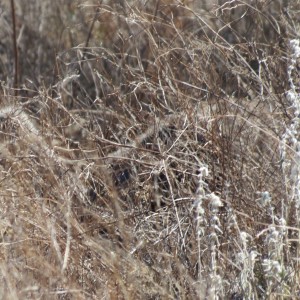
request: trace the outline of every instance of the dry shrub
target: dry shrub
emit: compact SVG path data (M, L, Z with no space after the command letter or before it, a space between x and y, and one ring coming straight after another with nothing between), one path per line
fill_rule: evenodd
M20 43L21 70L19 76L24 86L18 99L12 99L9 79L2 85L1 132L1 274L2 278L1 293L6 298L171 299L254 299L298 296L299 292L299 218L297 142L297 117L296 96L298 91L299 63L290 42L299 27L296 13L297 4L281 1L230 1L219 3L200 1L158 1L96 1L68 2L18 3L19 28L25 27ZM81 25L66 33L65 26L72 20ZM42 13L40 22L33 17ZM24 47L30 43L33 49ZM37 57L37 64L31 63Z

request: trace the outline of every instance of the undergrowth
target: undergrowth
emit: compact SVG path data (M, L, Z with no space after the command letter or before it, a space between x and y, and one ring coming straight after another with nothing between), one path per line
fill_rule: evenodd
M0 257L1 299L295 299L300 297L299 234L300 227L299 152L299 77L300 40L299 35L299 1L178 1L174 0L124 1L16 1L12 12L9 0L1 3L0 57L1 83L0 132ZM17 36L13 38L12 18L15 14ZM18 60L12 50L17 44Z

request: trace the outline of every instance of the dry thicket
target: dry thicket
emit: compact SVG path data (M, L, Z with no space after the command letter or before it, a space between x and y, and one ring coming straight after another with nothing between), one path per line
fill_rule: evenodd
M4 299L289 299L300 297L300 243L299 139L300 87L299 1L200 1L153 0L145 1L53 1L15 1L18 61L13 51L12 13L9 0L1 2L0 61L1 78L0 137L0 277L0 296Z

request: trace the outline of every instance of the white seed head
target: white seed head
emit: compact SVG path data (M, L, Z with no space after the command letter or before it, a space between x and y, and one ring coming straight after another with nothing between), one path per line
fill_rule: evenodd
M212 192L209 196L210 202L211 200L210 205L212 209L216 209L223 206L223 204L219 196L218 196L213 193Z

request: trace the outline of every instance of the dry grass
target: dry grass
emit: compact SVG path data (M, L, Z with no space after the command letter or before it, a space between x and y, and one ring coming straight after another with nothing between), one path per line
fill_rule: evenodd
M11 17L9 1L3 1L1 19L0 65L2 82L0 116L0 239L0 294L3 299L291 299L300 298L299 235L300 226L299 161L299 34L299 4L295 1L175 1L169 0L133 1L21 1L15 0L19 53L18 96L14 98L14 64Z

